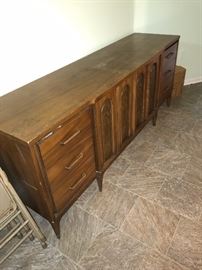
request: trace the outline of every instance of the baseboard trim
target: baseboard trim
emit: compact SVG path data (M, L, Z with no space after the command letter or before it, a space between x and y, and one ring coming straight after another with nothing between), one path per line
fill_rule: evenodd
M202 75L201 77L189 79L187 81L186 79L184 85L188 85L202 82Z

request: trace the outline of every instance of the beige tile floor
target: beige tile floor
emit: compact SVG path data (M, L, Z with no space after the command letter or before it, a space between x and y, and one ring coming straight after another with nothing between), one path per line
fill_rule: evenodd
M105 173L103 192L99 194L96 183L93 183L64 216L61 222L62 240L58 240L47 222L39 216L34 215L47 237L49 245L47 249L43 250L37 241L25 243L5 262L1 269L9 270L20 269L27 269L41 270L50 269L65 270L187 270L197 270L202 269L202 83L183 88L183 97L173 100L171 107L162 106L159 112L157 126L153 127L150 122Z

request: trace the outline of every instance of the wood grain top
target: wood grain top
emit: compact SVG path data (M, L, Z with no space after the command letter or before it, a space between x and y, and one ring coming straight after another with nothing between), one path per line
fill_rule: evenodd
M94 102L96 98L115 85L125 77L134 71L154 56L179 39L179 36L135 33L124 38L71 64L26 85L0 98L0 131L15 137L25 142L30 143L35 141L55 126L81 108Z

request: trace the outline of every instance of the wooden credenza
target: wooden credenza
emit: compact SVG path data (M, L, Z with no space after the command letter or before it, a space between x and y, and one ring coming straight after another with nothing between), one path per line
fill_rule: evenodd
M151 119L155 125L159 106L165 101L170 104L171 94L177 54L179 36L148 34L141 34L137 33L126 37L94 53L50 74L16 90L0 98L0 165L7 173L17 191L25 203L44 217L49 220L56 234L60 238L60 230L59 223L63 214L92 182L96 178L101 192L103 174L113 161L147 123Z

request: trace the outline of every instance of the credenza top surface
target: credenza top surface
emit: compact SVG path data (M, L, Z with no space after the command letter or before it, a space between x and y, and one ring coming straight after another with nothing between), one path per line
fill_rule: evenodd
M38 138L58 123L69 116L80 108L94 102L94 100L104 92L114 86L125 77L134 71L154 56L179 39L180 36L136 33L124 38L112 44L56 71L32 82L0 98L0 131L15 137L25 142L31 142Z

